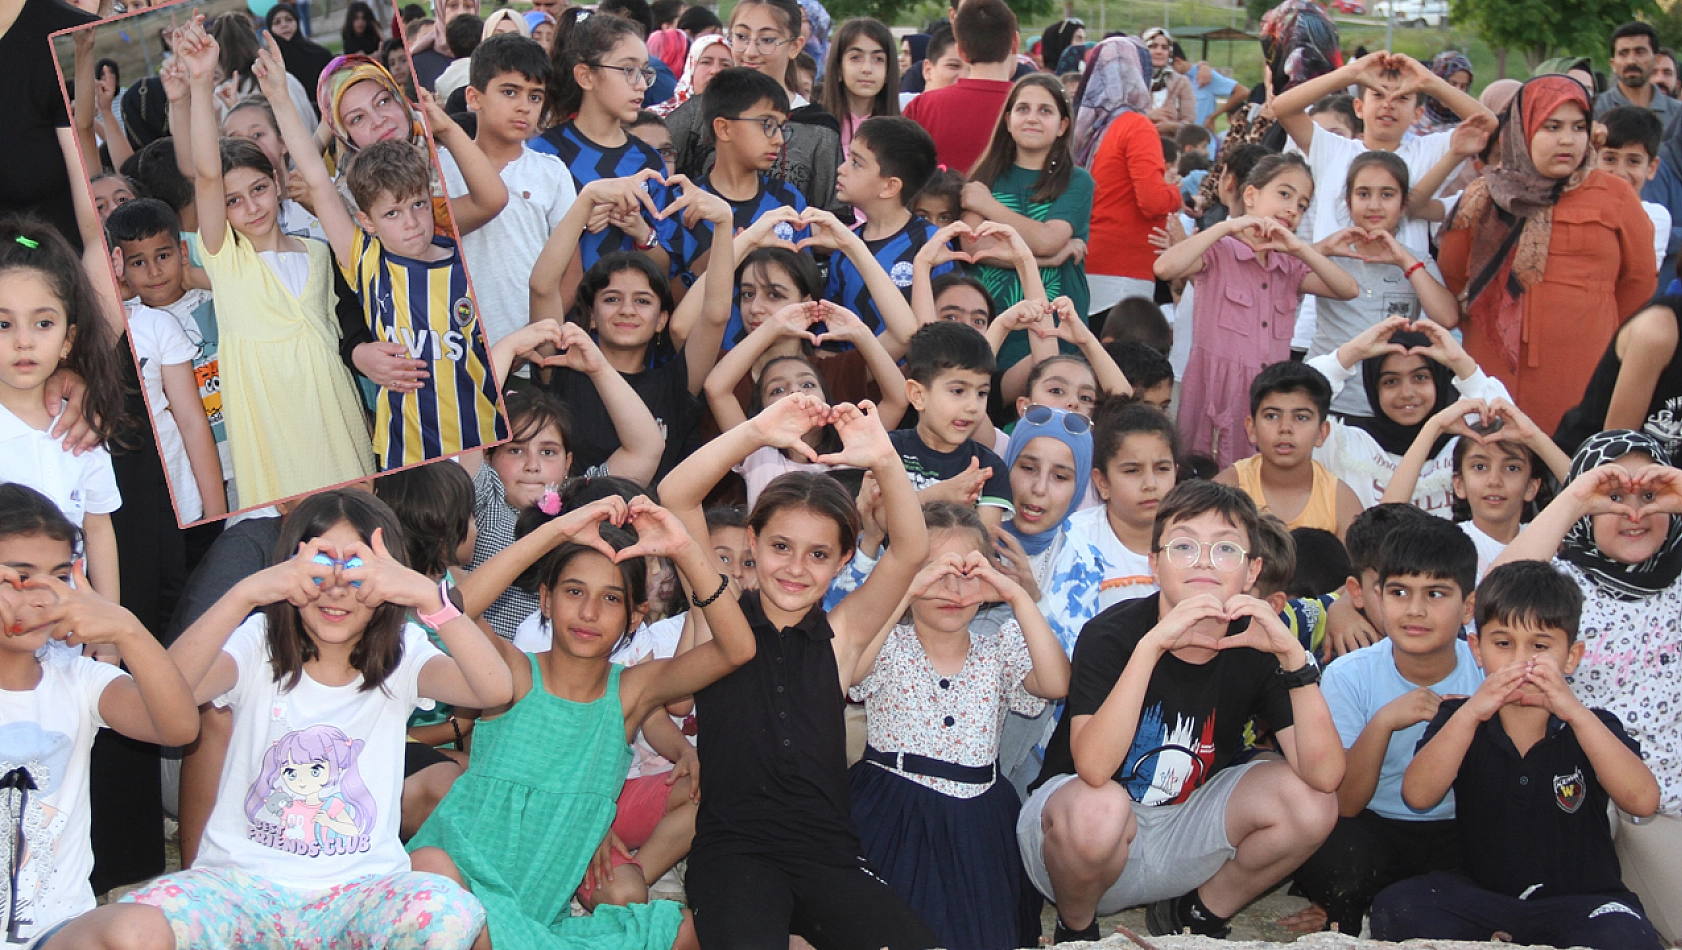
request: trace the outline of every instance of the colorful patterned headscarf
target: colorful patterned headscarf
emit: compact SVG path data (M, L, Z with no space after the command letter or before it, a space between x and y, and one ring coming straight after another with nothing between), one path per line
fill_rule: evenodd
M1332 71L1343 64L1337 28L1323 7L1311 0L1287 0L1263 16L1260 39L1275 94Z
M1149 52L1135 37L1111 37L1098 44L1083 78L1079 94L1074 136L1075 161L1088 170L1105 131L1118 115L1130 111L1143 114L1150 108L1152 99L1146 76L1149 70Z
M1429 67L1432 73L1446 82L1455 72L1465 72L1470 76L1474 75L1472 64L1465 54L1455 50L1448 50L1438 54L1431 62ZM1428 127L1430 132L1441 131L1456 125L1461 121L1460 117L1445 105L1433 97L1425 96L1423 104L1426 113L1420 124Z
M698 61L705 52L715 46L721 45L734 58L725 37L716 33L696 37L690 47L684 67L673 97L665 102L652 107L652 111L662 116L667 115L695 95L694 78Z
M352 140L340 114L339 107L345 91L358 82L370 80L380 83L407 109L411 120L411 140L418 144L425 144L424 129L418 114L401 88L386 69L371 57L361 54L349 54L334 58L322 73L317 85L317 100L323 120L329 124L336 137L350 153L359 150Z

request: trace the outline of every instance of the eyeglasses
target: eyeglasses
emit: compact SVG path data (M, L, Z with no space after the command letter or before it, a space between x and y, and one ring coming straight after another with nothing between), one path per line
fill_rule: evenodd
M1050 422L1057 413L1062 412L1062 428L1071 435L1082 435L1088 433L1091 427L1090 421L1080 414L1041 405L1031 405L1021 418L1032 425L1043 426Z
M763 117L727 117L728 121L736 121L754 123L759 125L767 138L782 138L786 140L789 134L788 124L767 116Z
M769 55L773 53L780 47L794 42L795 38L778 38L770 36L761 36L756 38L748 34L742 33L733 33L729 38L729 43L732 49L739 51L746 51L751 45L762 55Z
M1170 541L1158 550L1166 555L1169 564L1179 568L1185 569L1194 568L1201 558L1204 547L1209 548L1211 564L1220 572L1231 573L1241 569L1249 553L1236 542L1230 541L1201 542L1187 537L1180 537Z
M656 70L650 66L616 66L600 64L589 64L590 68L616 71L623 74L627 83L633 89L650 87L657 76Z
M314 563L333 568L340 571L344 571L362 567L364 563L360 557L354 556L345 560L337 560L323 553L319 553L312 559ZM361 580L354 580L350 582L350 586L360 588ZM315 578L316 585L320 587L324 581L320 578Z

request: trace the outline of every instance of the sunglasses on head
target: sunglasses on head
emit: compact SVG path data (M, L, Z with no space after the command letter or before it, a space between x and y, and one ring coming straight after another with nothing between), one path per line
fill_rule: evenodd
M1062 410L1062 428L1071 435L1082 435L1090 430L1091 424L1087 418L1077 413ZM1029 407L1021 418L1032 425L1040 426L1048 424L1060 410L1041 405L1034 405Z

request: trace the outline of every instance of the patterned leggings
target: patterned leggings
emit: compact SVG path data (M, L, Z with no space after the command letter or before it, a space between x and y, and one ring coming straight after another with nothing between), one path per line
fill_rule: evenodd
M485 913L479 901L451 880L435 874L412 872L363 877L328 889L307 891L283 887L255 874L228 868L189 869L160 879L121 899L158 907L170 922L178 948L200 950L342 950L375 946L395 950L468 950L484 925Z

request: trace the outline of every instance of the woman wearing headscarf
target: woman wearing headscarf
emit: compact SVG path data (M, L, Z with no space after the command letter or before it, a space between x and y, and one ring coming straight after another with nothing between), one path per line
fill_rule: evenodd
M1589 95L1580 83L1566 76L1546 75L1528 81L1505 110L1497 162L1467 188L1442 239L1439 260L1447 287L1461 297L1465 348L1481 367L1506 385L1520 407L1546 431L1553 432L1584 387L1619 325L1652 296L1657 282L1652 262L1653 228L1636 195L1608 173L1592 168Z
M207 27L220 46L217 70L218 93L216 100L219 120L224 118L230 105L248 96L260 94L257 82L251 71L259 49L259 40L250 17L239 10L220 14ZM287 72L287 93L307 130L314 133L318 124L318 112L311 102L307 87L293 73Z
M724 69L733 67L733 54L726 37L716 34L707 34L695 38L690 47L683 70L673 97L665 102L653 107L652 111L661 116L666 115L691 98L702 93L713 76Z
M299 28L299 10L290 3L282 2L269 10L265 21L272 41L283 56L287 72L294 77L306 92L315 87L323 70L334 57L332 52L309 39Z
M1150 54L1149 80L1153 106L1147 114L1161 133L1172 136L1182 124L1196 121L1196 94L1189 78L1172 68L1172 53L1174 42L1168 31L1162 28L1152 28L1145 31L1140 37Z
M1340 67L1343 62L1336 26L1320 5L1310 0L1286 0L1263 16L1260 37L1267 79L1252 87L1249 107L1231 114L1229 130L1220 152L1223 156L1235 145L1257 142L1274 151L1284 150L1287 136L1264 108L1269 98ZM1225 160L1219 154L1199 190L1195 205L1200 212L1223 208L1217 192L1225 171ZM1341 188L1342 183L1331 183L1325 186Z
M1682 648L1676 630L1682 602L1682 476L1660 443L1645 434L1624 429L1596 433L1579 448L1572 462L1569 486L1512 542L1493 566L1520 560L1548 561L1577 584L1584 597L1577 638L1584 651L1571 679L1571 690L1584 705L1613 712L1639 747L1660 788L1659 814L1638 823L1620 813L1613 839L1625 886L1638 895L1649 919L1668 943L1682 936L1682 796Z
M899 91L902 95L901 106L902 110L908 100L904 94L914 94L922 91L923 78L921 65L925 59L930 41L930 35L926 33L916 33L901 37L899 54L901 63Z
M1474 79L1472 64L1465 54L1455 50L1448 50L1440 53L1431 61L1429 68L1432 73L1463 92L1469 90ZM1424 96L1422 102L1424 113L1411 129L1414 134L1422 136L1451 129L1460 123L1461 118L1444 104L1432 97Z
M1064 49L1058 61L1056 72L1060 75L1072 72L1084 72L1090 62L1090 55L1097 45L1090 42L1078 42Z
M1060 72L1063 55L1066 50L1074 46L1084 46L1086 42L1086 29L1084 23L1077 19L1065 19L1052 24L1042 32L1042 58L1048 70Z
M1168 184L1160 134L1146 114L1152 101L1146 77L1150 54L1135 38L1115 37L1099 43L1082 82L1074 132L1075 163L1089 171L1095 182L1086 267L1090 296L1088 314L1105 313L1119 301L1131 296L1154 297L1156 248L1148 242L1153 229L1167 226L1167 216L1183 207L1178 187Z

